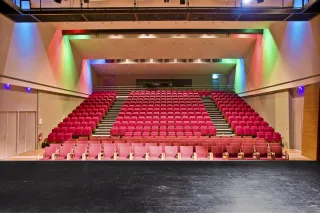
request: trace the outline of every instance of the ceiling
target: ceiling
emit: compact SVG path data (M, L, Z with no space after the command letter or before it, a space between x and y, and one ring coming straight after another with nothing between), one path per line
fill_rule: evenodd
M0 0L0 12L4 14L15 22L119 22L160 21L256 21L309 21L320 13L320 0L309 0L309 2L304 8L298 7L293 7L293 0L265 0L264 3L258 4L254 0L249 4L240 5L240 0L190 0L188 5L180 5L180 0L170 0L170 2L165 4L162 0L136 0L136 4L134 7L134 0L90 0L88 4L80 4L80 0L61 0L61 4L57 4L52 0L32 0L30 7L19 8L19 6L15 5L12 0ZM30 1L22 1L28 5Z
M72 48L76 50L84 59L150 59L148 58L157 59L174 59L178 58L182 59L213 58L243 58L248 51L254 44L256 39L254 35L246 36L236 39L234 34L229 37L219 35L221 37L213 38L191 38L189 37L167 38L104 38L106 37L83 39L71 39Z
M92 64L91 67L98 75L145 75L165 75L172 74L176 75L199 74L210 74L214 73L219 74L224 74L229 75L233 70L236 64L229 63L231 64L225 63L210 63L198 64L188 63L182 64L176 63L178 64Z

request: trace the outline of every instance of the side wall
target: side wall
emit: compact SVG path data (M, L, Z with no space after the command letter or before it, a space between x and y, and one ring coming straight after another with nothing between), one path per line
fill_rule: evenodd
M285 147L289 148L290 130L290 94L288 90L283 90L285 91L281 91L274 93L261 95L257 96L245 97L244 100L258 112L269 124L271 126L276 130L274 131L280 132L284 140Z
M42 124L38 124L38 129L39 133L43 133L44 137L46 137L57 124L62 121L64 117L66 117L74 109L85 99L71 96L60 95L46 92L39 92L38 95L38 118L42 120Z
M84 98L41 91L32 90L32 93L27 93L24 88L20 87L12 86L10 90L5 90L2 84L0 84L0 112L36 112L37 117L36 121L38 128L35 127L38 134L42 133L45 138L51 132L52 128L56 127L58 123L82 102ZM37 123L40 120L42 120L42 124Z
M320 93L320 84L319 83L306 86L304 99L305 103L303 115L304 119L303 122L302 145L302 155L303 155L313 160L319 160L320 156L319 155L319 148L320 144L319 135L319 127Z
M30 23L15 23L0 14L0 82L5 83L10 83L14 85L25 86L48 91L62 93L72 95L78 95L84 97L92 92L92 75L90 67L87 61L82 59L80 55L71 46L68 36L63 36L61 30L56 30L52 24L48 23L42 23L38 24Z
M244 69L238 69L234 72L235 77L234 81L236 92L243 96L252 95L280 90L309 84L320 81L320 20L320 15L309 22L277 22L271 25L270 29L265 29L263 35L257 35L257 40L255 45L244 58Z

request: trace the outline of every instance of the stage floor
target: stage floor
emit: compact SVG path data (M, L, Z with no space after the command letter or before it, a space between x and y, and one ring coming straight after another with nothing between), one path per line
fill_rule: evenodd
M270 162L256 161L252 162L244 161L202 162L158 162L142 161L138 162L118 161L103 162L99 161L83 161L79 162L65 161L61 162L45 161L1 161L0 166L0 212L137 212L141 213L146 212L203 212L214 213L218 212L271 213L315 213L320 212L320 163L312 161L274 161Z

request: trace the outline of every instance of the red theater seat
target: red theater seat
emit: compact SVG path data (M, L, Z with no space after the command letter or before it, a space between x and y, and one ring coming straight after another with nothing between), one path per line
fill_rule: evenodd
M147 159L152 160L162 160L163 156L162 155L163 151L162 153L162 147L160 146L150 146L149 149L149 158Z
M133 159L136 160L146 160L146 147L144 146L134 146L132 150L133 150Z
M178 147L176 146L166 146L164 147L165 159L168 160L177 160L178 158Z
M239 160L239 148L236 146L226 146L226 159Z
M195 158L198 160L207 160L209 156L208 155L208 147L206 146L195 146L195 154L196 154Z
M257 144L255 148L256 150L256 158L259 160L268 160L270 159L268 154L268 150L267 146L259 146L261 145L257 146Z
M223 147L221 146L211 146L211 150L213 157L213 159L222 159L223 157Z
M193 146L180 146L181 161L182 160L193 160Z

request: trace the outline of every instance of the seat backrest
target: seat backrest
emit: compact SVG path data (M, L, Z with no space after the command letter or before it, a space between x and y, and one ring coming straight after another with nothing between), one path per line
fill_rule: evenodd
M134 157L141 158L145 157L146 151L146 147L144 146L134 146L132 149L134 156Z
M180 146L180 148L181 158L188 159L192 158L193 156L193 146Z
M104 142L103 147L104 158L107 159L113 158L115 151L116 153L116 148L115 144L111 143L105 143Z
M162 151L162 147L160 146L150 146L149 149L150 149L149 154L150 157L156 157L161 158Z
M227 145L226 149L230 156L231 155L237 155L239 151L239 148L236 146L230 146L232 145L228 146Z
M267 146L258 146L260 145L256 146L256 151L260 153L260 156L262 156L266 157L268 152Z
M206 146L195 146L195 151L197 154L198 159L200 157L202 157L203 158L208 156L208 147Z
M79 158L83 155L82 154L86 152L86 146L82 145L79 146L79 145L75 147L74 150L74 156L75 158Z
M282 146L270 146L270 151L276 154L274 155L277 157L282 157Z
M243 152L245 156L252 155L253 155L254 149L254 147L249 145L250 146L248 146L245 145L241 147L241 151Z
M220 145L216 145L218 146L211 146L211 151L213 155L213 157L222 157L223 153L223 147Z
M100 145L98 146L91 145L89 148L88 152L88 156L91 157L97 157L100 152Z
M48 157L51 158L52 154L56 152L56 147L50 146L49 147L45 147L44 156L44 157Z
M56 150L59 149L61 146L61 144L50 144L50 147L54 147L52 148Z
M59 157L67 157L67 154L70 153L71 153L72 149L73 146L67 145L65 146L61 146L59 150Z
M120 152L118 151L122 148L120 147L130 147L130 145L131 144L122 142L120 143L115 143L117 152Z
M150 146L157 146L157 143L145 143L146 151L147 152L149 153L150 151Z
M130 157L131 147L132 146L120 146L119 149L119 157L122 158L128 158Z
M165 153L166 157L170 157L172 158L177 157L178 151L178 146L165 146Z

